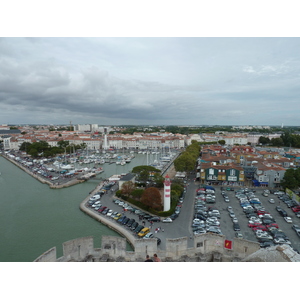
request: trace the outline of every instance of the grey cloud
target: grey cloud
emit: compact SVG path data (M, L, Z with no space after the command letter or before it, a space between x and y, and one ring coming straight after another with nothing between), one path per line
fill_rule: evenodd
M26 39L0 39L0 116L2 120L15 116L15 122L32 119L61 122L67 118L84 122L97 122L101 120L111 123L127 122L128 124L143 123L147 124L168 122L185 124L220 123L246 123L269 120L280 118L288 105L282 105L283 101L288 101L297 111L298 106L300 63L299 53L293 49L299 44L299 39L293 39L280 43L281 39L188 39L173 38L145 39L108 38L104 39L67 39L41 38L36 40ZM286 111L286 120L296 120L291 111ZM38 118L31 118L37 111L39 114ZM285 53L282 57L280 49Z

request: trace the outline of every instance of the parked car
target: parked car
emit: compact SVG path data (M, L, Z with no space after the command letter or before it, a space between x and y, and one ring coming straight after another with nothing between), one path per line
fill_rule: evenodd
M292 223L292 221L291 217L287 217L289 216L285 217L284 216L284 220L288 223Z
M300 212L300 205L296 206L291 208L293 212Z
M109 216L111 216L113 214L113 210L109 209L109 210L106 215Z
M178 216L178 214L174 214L176 213L173 214L169 217L173 220L175 220Z
M236 232L235 235L237 238L243 238L243 234L239 232Z
M286 211L283 210L280 206L276 206L276 209L281 216L286 217L288 216L286 212Z
M233 208L230 206L227 207L228 212L233 212Z
M126 225L129 221L131 219L127 217L126 216L122 222L122 225Z
M295 231L300 238L300 226L298 225L293 224L292 227Z
M143 225L138 225L134 231L134 232L138 234L144 227Z
M168 217L164 219L163 218L162 222L167 223L171 223L172 221L173 220L169 217Z
M274 243L279 244L291 244L291 242L290 241L280 237L276 238L274 238Z
M134 231L139 225L139 223L138 222L134 222L130 228L130 229Z
M238 223L233 223L233 227L234 231L240 231L240 227Z
M236 217L234 213L235 212L230 212L229 214L231 218L235 218Z
M109 209L110 208L105 208L102 212L102 214L106 215L108 213Z
M135 221L135 219L131 218L133 219L130 219L126 225L129 227L131 227Z
M262 248L266 248L272 246L274 246L275 245L273 241L269 240L270 241L265 241L260 243L260 247Z
M145 227L139 231L138 235L139 237L143 237L148 233L150 232L150 229L147 227Z
M122 214L121 213L117 213L114 218L114 220L117 220L121 218L122 216Z
M98 211L101 213L106 209L108 208L106 206L102 206L104 207L101 207Z
M120 217L117 221L118 222L122 224L123 220L127 217L125 216Z
M150 238L154 238L154 234L151 232L149 232L142 238L146 239Z
M148 221L156 222L160 222L161 221L160 217L156 216L154 216L150 218L149 217Z

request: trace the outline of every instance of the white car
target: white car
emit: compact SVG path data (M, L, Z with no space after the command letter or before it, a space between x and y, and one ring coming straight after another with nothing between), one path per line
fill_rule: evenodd
M276 238L274 239L274 243L279 244L289 244L290 246L291 242L288 240L286 240L280 237L281 238Z
M146 239L150 238L154 238L154 234L151 232L148 233L142 238Z
M274 238L272 236L265 232L263 233L256 233L257 238L266 238L271 240Z
M285 221L288 223L292 223L292 221L291 217L284 217Z
M110 209L106 215L109 216L111 216L113 214L113 210Z
M90 196L90 200L96 200L100 199L100 195L96 195L98 194L95 195L91 197Z
M172 221L172 219L168 217L164 219L163 218L162 222L169 223L173 222Z
M273 199L269 199L269 203L275 204L273 203L275 203L275 200Z

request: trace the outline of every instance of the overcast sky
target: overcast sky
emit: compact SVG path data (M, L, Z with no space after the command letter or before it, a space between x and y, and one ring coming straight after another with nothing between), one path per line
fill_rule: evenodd
M0 38L0 123L19 124L23 123L66 124L71 121L75 124L93 123L106 125L121 124L144 125L282 125L299 125L300 99L300 38L187 38L150 38Z

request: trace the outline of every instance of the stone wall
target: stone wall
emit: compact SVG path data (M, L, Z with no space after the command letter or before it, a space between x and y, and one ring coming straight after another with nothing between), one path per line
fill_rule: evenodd
M179 238L166 240L166 250L162 250L158 248L156 239L142 239L136 238L133 243L134 247L134 251L126 251L126 239L121 237L109 236L102 236L101 249L94 249L94 237L85 237L65 242L63 245L63 256L56 259L56 248L53 248L43 254L35 260L36 262L57 261L61 262L72 261L120 261L135 262L144 261L147 254L152 257L156 252L162 261L190 261L194 262L203 261L207 262L210 261L242 261L259 250L261 251L260 247L258 243L242 239L234 239L232 243L232 249L228 249L224 247L225 237L220 235L208 233L194 237L194 247L188 249L188 237Z
M63 243L63 250L65 261L81 261L85 260L90 256L94 256L94 241L93 237L84 237L76 239Z
M56 247L54 247L45 252L34 261L36 262L53 262L57 261L57 256Z

